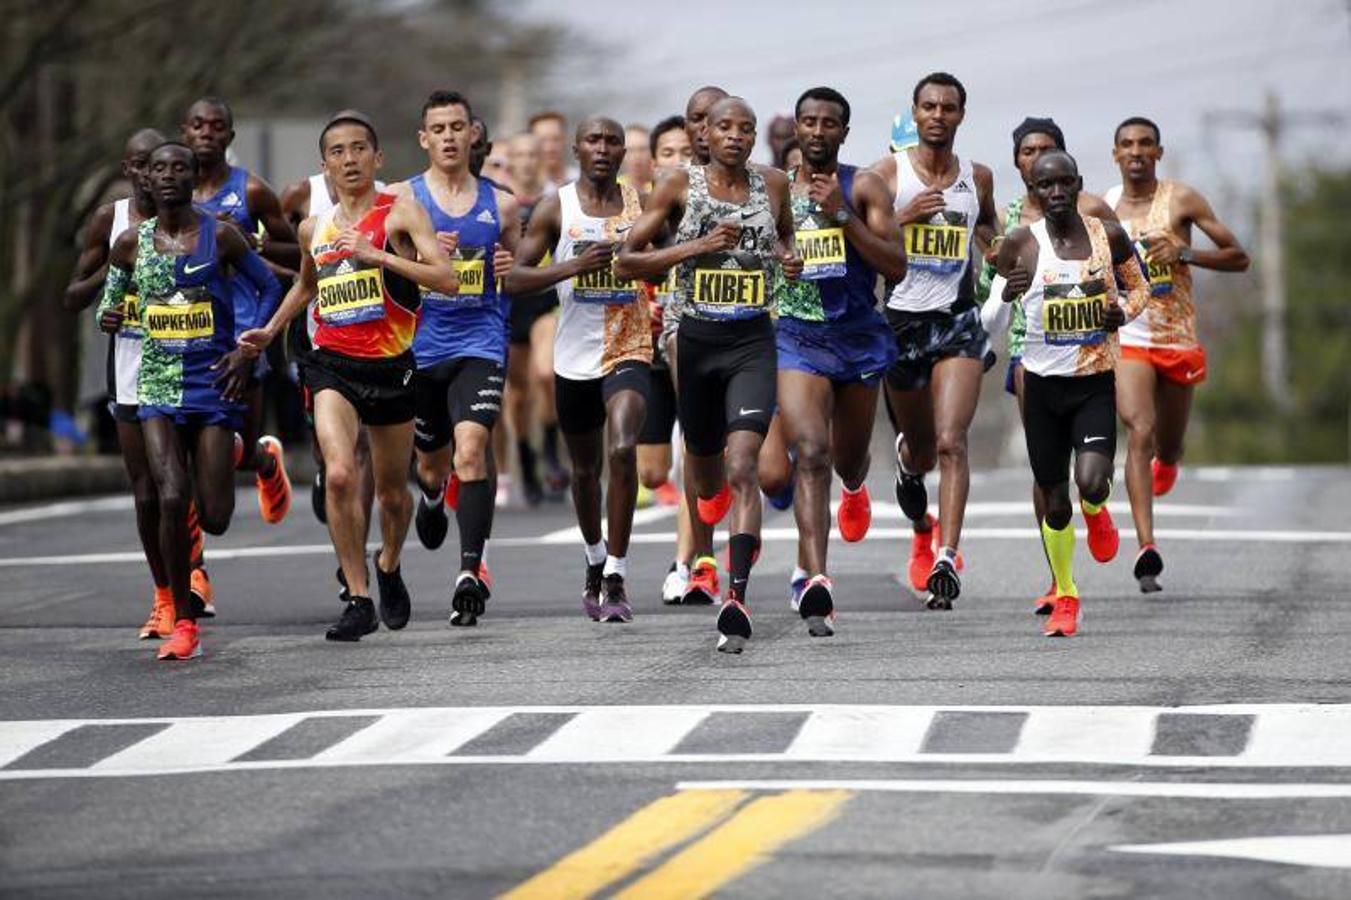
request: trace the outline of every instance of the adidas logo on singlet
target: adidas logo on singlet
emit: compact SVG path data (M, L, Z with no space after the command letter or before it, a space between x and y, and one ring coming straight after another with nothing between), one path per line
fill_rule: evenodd
M971 189L964 179L958 181L954 186L952 190L956 193L966 192L967 193L972 193Z
M343 259L336 268L335 273L337 275L349 274L355 270L349 259Z
M496 221L493 215L490 211L485 209L476 217L476 221L484 224L495 225Z
M1085 297L1086 295L1083 291L1080 286L1076 284L1066 295L1068 299L1080 299Z

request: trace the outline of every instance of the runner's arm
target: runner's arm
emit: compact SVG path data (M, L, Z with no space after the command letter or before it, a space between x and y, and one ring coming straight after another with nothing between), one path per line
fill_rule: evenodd
M973 233L978 251L983 254L984 250L989 247L995 236L1001 232L998 214L994 199L994 184L992 171L988 167L978 163L973 163L973 179L976 184L979 209Z
M1007 281L1000 296L1005 303L1017 301L1030 285L1036 264L1035 254L1028 254L1028 248L1032 240L1030 231L1025 227L1019 227L1008 234L1000 244L996 264L996 272Z
M904 279L908 267L901 232L892 215L893 199L883 179L873 171L859 170L855 175L853 186L853 205L857 214L850 216L844 227L845 235L866 262L889 282L898 282Z
M256 352L262 352L300 311L305 308L317 293L317 278L315 265L309 247L314 224L314 216L303 221L298 230L298 234L301 250L300 271L279 306L265 326L249 330L240 335L239 341L241 345L247 344Z
M62 308L72 311L81 311L99 298L99 290L106 278L109 249L109 241L114 215L114 204L109 203L99 207L91 218L85 230L83 245L71 280L62 297Z
M255 245L257 252L270 262L286 270L283 274L291 274L299 263L300 251L293 228L283 212L281 203L269 185L255 176L250 175L247 184L246 199L250 213L264 228L262 237L249 236L250 243Z
M1077 207L1080 214L1094 217L1106 222L1113 222L1120 221L1111 206L1100 196L1087 192L1080 192Z
M577 259L554 263L546 267L539 265L548 251L556 245L561 231L561 204L556 193L540 201L529 219L524 236L518 241L513 266L505 276L504 285L506 293L513 296L529 296L546 290L552 286L577 274Z
M118 237L109 253L102 295L97 310L100 329L108 333L116 333L125 315L123 307L128 289L132 280L134 263L139 237L135 229L129 229Z
M1249 268L1250 258L1233 233L1216 215L1208 202L1201 194L1187 187L1181 197L1185 216L1215 243L1216 249L1212 250L1192 248L1190 265L1219 271L1242 272Z
M458 293L459 279L447 254L438 241L429 215L421 204L404 195L397 199L387 221L387 231L403 232L412 242L419 256L418 260L407 259L395 253L372 247L368 241L361 242L365 261L379 265L430 290L450 295Z
M682 262L707 251L702 238L664 247L655 246L670 220L683 212L685 191L688 184L688 174L682 171L672 171L670 176L662 179L656 184L646 207L631 229L619 253L615 271L617 277L624 280L641 279L661 281L670 269Z
M1114 271L1120 292L1124 290L1124 301L1120 303L1129 322L1143 312L1150 298L1150 287L1143 263L1135 252L1134 244L1118 222L1103 222L1110 244Z
M305 214L308 208L310 199L310 184L308 179L303 179L285 187L279 199L283 215L293 227L298 229L300 223L306 218Z
M281 297L281 284L261 257L255 252L241 233L233 225L223 222L217 222L218 241L224 252L224 259L252 285L258 297L255 319L251 327L262 327L268 322L276 310Z

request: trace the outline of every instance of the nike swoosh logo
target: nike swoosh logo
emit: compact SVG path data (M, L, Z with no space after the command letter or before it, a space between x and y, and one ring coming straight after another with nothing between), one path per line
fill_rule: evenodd
M184 275L190 275L211 265L210 261L196 266L192 266L185 263L183 269Z
M761 409L752 409L748 410L744 408L739 408L738 415L743 416L747 416L760 413L764 410Z
M760 213L757 211L750 211L742 210L740 214L743 221L754 217Z
M1097 267L1099 268L1089 270L1089 276L1092 277L1099 275L1104 271L1103 267Z
M1186 374L1186 378L1189 380L1194 378L1201 374L1205 370L1197 370L1193 371L1188 371Z
M1084 443L1086 444L1104 440L1106 440L1106 436L1092 436L1090 437L1084 437Z

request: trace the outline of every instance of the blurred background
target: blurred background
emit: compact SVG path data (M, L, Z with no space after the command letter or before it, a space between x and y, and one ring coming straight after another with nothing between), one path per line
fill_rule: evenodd
M768 2L651 4L606 0L577 4L464 0L138 0L0 0L4 29L0 79L0 451L9 456L117 452L102 410L105 344L88 311L76 316L60 308L84 221L99 203L128 193L117 168L126 137L148 125L176 135L189 102L207 93L228 99L236 119L233 160L281 189L317 171L317 124L341 106L370 112L381 132L386 181L406 177L426 166L415 135L422 100L435 87L467 93L500 148L536 112L555 109L574 123L590 111L649 126L682 108L693 88L712 82L747 98L760 116L759 160L771 162L768 129L805 87L828 83L852 100L853 120L844 160L866 165L885 153L893 116L907 107L914 81L931 70L949 70L963 81L970 95L957 153L993 166L1000 205L1020 192L1009 132L1026 115L1051 115L1061 124L1090 189L1100 193L1119 179L1109 157L1114 125L1129 115L1145 115L1160 123L1166 153L1160 174L1200 188L1252 255L1255 265L1246 275L1197 274L1201 334L1211 356L1209 380L1198 393L1187 453L1190 462L1349 462L1351 454L1351 37L1350 0L1057 0L1017 6L1000 0L837 2L823 6ZM974 462L1011 465L1024 457L1016 409L991 374L972 437ZM295 392L283 368L269 385L270 427L290 443L305 440Z

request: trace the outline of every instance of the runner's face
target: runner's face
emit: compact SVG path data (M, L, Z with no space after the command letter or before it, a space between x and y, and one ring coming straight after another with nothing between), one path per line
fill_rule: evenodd
M1072 163L1062 155L1041 159L1031 170L1031 189L1040 207L1049 218L1061 218L1076 210L1078 194L1082 187L1082 181Z
M507 154L508 165L513 179L518 185L534 185L538 179L540 164L537 139L532 135L521 135L512 139L509 144Z
M1016 158L1016 163L1022 178L1025 184L1030 184L1031 174L1033 166L1042 154L1050 150L1058 149L1054 140L1050 135L1039 133L1031 133L1024 136L1017 149Z
M842 122L842 111L837 103L816 99L809 99L802 102L796 121L796 137L804 158L817 167L833 163L837 160L839 149L847 135L848 129Z
M1145 125L1131 125L1120 129L1113 151L1113 158L1119 167L1123 177L1130 179L1152 179L1155 175L1156 166L1162 155L1162 148L1157 139L1154 129Z
M198 103L191 107L182 128L183 142L193 149L200 163L213 165L225 158L226 151L233 139L234 133L224 110L207 103Z
M132 184L134 190L141 195L150 195L153 191L149 177L149 164L151 153L150 149L141 149L127 154L124 158L122 166L123 173Z
M651 180L653 164L649 143L649 135L645 130L633 129L625 132L625 154L623 170L626 175L640 185L644 185Z
M692 157L692 146L688 135L684 129L673 128L661 134L657 141L656 154L654 162L657 170L681 168L688 166Z
M685 116L686 122L686 133L692 147L693 159L697 162L706 161L709 157L706 129L709 110L723 96L709 91L694 95L687 105Z
M742 167L748 161L756 140L756 119L745 108L737 104L728 103L716 109L716 116L711 116L708 120L707 136L710 158L728 167Z
M536 123L532 130L539 142L539 152L541 163L546 172L557 172L563 168L563 160L565 140L565 131L564 124L556 119L545 119Z
M382 160L382 155L375 147L368 129L356 123L339 123L328 130L324 137L323 167L332 184L349 192L358 193L373 185L376 172Z
M149 158L149 177L157 207L165 208L191 204L195 183L195 171L191 154L181 147L169 146L155 151Z
M622 133L611 125L603 122L595 122L587 124L579 135L574 150L582 172L594 181L602 181L616 177L625 156L624 137Z
M424 115L422 127L419 131L419 144L427 151L429 162L439 170L449 171L468 167L471 146L477 131L473 126L467 109L459 104L429 109Z
M930 83L923 86L912 109L912 114L921 139L931 145L941 146L951 144L958 128L964 119L964 113L960 106L960 95L955 87Z

